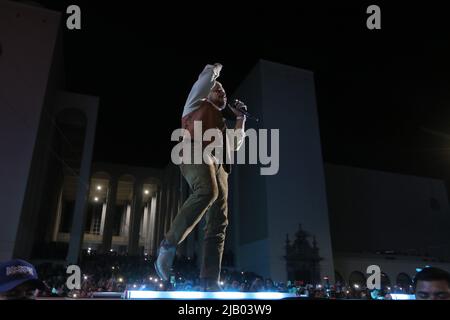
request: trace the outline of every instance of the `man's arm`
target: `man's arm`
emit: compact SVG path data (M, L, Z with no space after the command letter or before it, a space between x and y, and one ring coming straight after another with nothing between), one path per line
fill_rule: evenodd
M238 151L242 145L245 137L245 126L246 116L239 112L239 110L233 107L230 107L230 108L236 116L236 122L234 130L234 139L235 139L233 143L234 149L233 151ZM242 102L240 100L237 106L237 107L242 109L247 110L247 106Z
M213 65L207 65L199 76L198 80L196 81L191 90L184 107L183 113L183 117L190 113L198 108L202 100L206 98L215 84L216 80L220 75L220 72L222 68L222 64L217 63Z
M236 124L235 126L236 138L234 146L235 146L235 150L233 151L238 151L242 145L244 141L245 135L245 116L241 117L243 118L237 118Z

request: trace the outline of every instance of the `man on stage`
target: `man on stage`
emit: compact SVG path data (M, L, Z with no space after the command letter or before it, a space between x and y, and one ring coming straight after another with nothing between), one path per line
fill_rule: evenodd
M192 190L191 194L182 206L160 246L155 268L160 278L167 281L170 276L170 272L176 252L176 246L185 239L205 214L206 222L202 261L201 262L200 278L206 291L215 291L220 290L219 281L226 230L228 223L227 213L228 209L228 175L231 170L231 164L227 161L222 161L213 154L208 154L207 158L212 161L204 161L202 156L202 163L196 165L192 160L180 165L181 172ZM182 116L182 128L186 130L191 138L190 145L201 144L201 151L211 142L195 141L194 136L194 121L201 121L203 132L209 129L219 130L221 136L227 136L225 132L226 126L222 113L227 105L227 97L222 85L216 80L219 76L222 68L221 64L215 64L206 66L193 86L185 104ZM238 150L243 143L244 137L245 116L238 109L246 110L246 106L238 100L234 107L229 107L236 117L236 122L234 136L235 140L230 146L229 139L222 139L222 151L226 159L230 159L229 153Z

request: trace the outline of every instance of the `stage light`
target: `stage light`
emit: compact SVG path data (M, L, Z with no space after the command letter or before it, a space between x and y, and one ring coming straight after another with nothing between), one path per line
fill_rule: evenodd
M220 285L224 285L224 282L222 281L221 280Z
M138 286L135 284L134 283L133 288L136 288Z
M97 202L98 202L99 198L98 197L94 197L94 201Z
M392 300L415 300L415 296L414 295L400 294L391 294Z
M163 286L162 282L159 286L161 289Z
M177 291L172 292L168 291L167 292L163 291L127 291L127 299L201 299L203 296L203 292L185 292L181 291L177 292Z
M157 280L155 277L154 282L158 282L158 278Z
M119 277L121 278L118 278L119 283L120 282L123 282L123 278Z
M241 300L239 299L262 300L277 300L285 298L291 298L296 296L295 294L291 294L275 292L257 292L253 293L235 292L209 292L187 291L134 291L132 290L127 292L126 299L188 299L186 300L200 299Z
M113 249L110 249L110 252L113 252Z
M149 190L145 190L144 192L147 196L149 194Z
M87 280L89 278L86 276L84 276L84 280Z
M98 185L97 188L97 190L102 190L102 189L101 185Z
M153 278L151 277L148 279L151 281L153 281Z
M358 284L354 284L354 288L357 289L359 288L359 285Z

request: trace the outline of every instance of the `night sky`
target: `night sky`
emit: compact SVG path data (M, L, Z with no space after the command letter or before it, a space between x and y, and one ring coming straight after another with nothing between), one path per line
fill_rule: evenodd
M169 2L161 6L147 4L143 1L110 2L92 1L39 1L49 8L62 11L70 4L79 4L82 11L82 31L64 31L64 51L67 89L76 92L98 95L101 101L96 136L94 161L118 162L132 165L162 167L169 162L171 148L170 133L179 126L182 107L192 85L206 63L221 62L224 66L220 80L230 95L260 58L311 70L315 73L317 100L324 161L328 162L410 174L450 179L450 26L445 8L442 4L411 5L411 2L396 3L340 1L334 2L300 1L294 6L252 4L243 10L241 4L226 1L198 4ZM382 30L371 31L366 28L366 8L371 4L378 4L382 11Z

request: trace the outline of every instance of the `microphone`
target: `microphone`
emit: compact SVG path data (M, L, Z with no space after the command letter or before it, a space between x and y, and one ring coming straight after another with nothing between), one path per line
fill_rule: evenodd
M233 108L237 110L242 113L242 114L246 116L247 119L249 119L253 120L257 122L259 122L259 118L256 117L252 115L248 112L246 110L237 108L233 106ZM231 109L232 106L229 104L227 104L227 107ZM237 99L234 103L235 106L237 103Z

